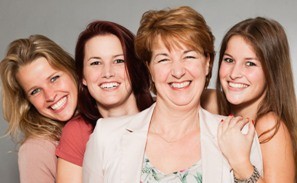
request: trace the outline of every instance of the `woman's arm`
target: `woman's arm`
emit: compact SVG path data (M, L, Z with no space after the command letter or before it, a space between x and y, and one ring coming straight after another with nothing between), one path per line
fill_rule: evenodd
M218 139L220 148L232 167L234 175L239 179L248 179L253 173L253 166L251 163L249 158L251 149L252 138L255 131L253 125L249 122L249 130L247 134L242 134L241 130L246 123L238 117L237 118L229 117L220 125L218 133ZM256 183L277 183L279 182L294 183L294 159L291 140L288 131L283 123L281 123L280 127L275 136L267 142L261 144L264 168L264 176L259 179ZM256 131L260 134L267 130L272 128L276 122L276 118L272 114L268 114L258 120ZM272 132L261 137L260 140L265 139L271 135Z
M288 131L284 123L280 120L280 126L276 134L267 142L261 143L261 149L263 158L264 170L264 178L263 183L280 183L278 182L294 183L294 174L295 170L293 150L292 144L292 140ZM273 113L269 113L262 117L257 121L256 130L259 135L268 130L273 128L277 121L276 117ZM260 142L268 138L272 135L274 131L270 131L270 132L264 135L259 138Z
M23 183L41 183L39 182L55 183L56 167L57 159L55 155L55 150L56 146L54 142L42 139L29 139L20 147L18 155L18 161L20 177L20 182Z
M67 161L61 158L58 158L57 171L57 178L56 182L59 183L82 183L82 167Z
M57 183L82 183L82 163L87 142L89 138L92 128L91 126L84 122L82 118L75 118L68 122L63 129L59 144L56 150L56 155L58 156L57 173Z

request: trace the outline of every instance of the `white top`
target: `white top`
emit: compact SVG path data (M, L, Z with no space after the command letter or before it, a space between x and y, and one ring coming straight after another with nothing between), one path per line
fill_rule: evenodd
M96 127L88 142L83 164L83 183L139 183L140 181L142 167L148 130L155 104L154 103L151 107L139 113L134 115L111 118L103 118L98 120ZM219 149L217 138L217 129L221 120L226 117L223 116L212 114L201 108L199 111L199 117L201 134L201 149L202 177L204 183L234 183L233 174L227 161L224 157ZM263 171L263 167L260 146L258 139L255 134L251 152L251 163L256 166L260 173Z

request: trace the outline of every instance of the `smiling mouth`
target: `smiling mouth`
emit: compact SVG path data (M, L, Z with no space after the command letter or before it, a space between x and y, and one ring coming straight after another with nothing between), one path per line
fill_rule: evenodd
M100 85L100 88L105 89L112 89L118 87L120 84L116 82L111 82L113 83L104 83Z
M191 82L189 81L184 81L186 82L176 83L170 83L170 86L173 88L179 89L184 88L190 85Z
M64 97L54 104L50 106L51 109L55 111L58 110L64 106L67 101L67 97L66 96Z
M248 86L248 85L240 83L236 83L228 82L228 86L232 87L233 88L247 88Z

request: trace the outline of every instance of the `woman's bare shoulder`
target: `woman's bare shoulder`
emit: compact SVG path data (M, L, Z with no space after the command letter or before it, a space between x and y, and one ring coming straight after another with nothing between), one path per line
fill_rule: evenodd
M285 140L290 137L289 131L283 120L278 118L278 117L274 112L270 112L262 116L257 120L256 129L257 132L260 137L259 138L260 142L262 141L266 141L266 139L270 139L271 136Z

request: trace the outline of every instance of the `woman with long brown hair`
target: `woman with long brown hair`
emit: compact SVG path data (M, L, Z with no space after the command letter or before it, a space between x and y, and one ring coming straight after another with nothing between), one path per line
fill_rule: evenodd
M277 21L271 19L260 17L243 20L236 24L228 31L223 39L220 52L219 65L219 69L216 92L209 92L204 96L209 100L204 100L203 104L205 108L215 113L226 115L230 114L247 118L252 119L261 144L261 149L263 158L264 172L264 176L257 181L258 183L267 182L265 183L280 182L293 183L295 179L294 172L296 168L296 160L294 163L294 152L296 157L297 124L296 97L294 90L294 84L289 51L289 47L286 34L283 28ZM239 133L243 124L239 123L235 125L231 122L227 121L221 125L222 127L218 137L222 151L229 161L233 169L235 177L240 180L249 180L254 174L253 166L248 156L251 143L251 139Z

